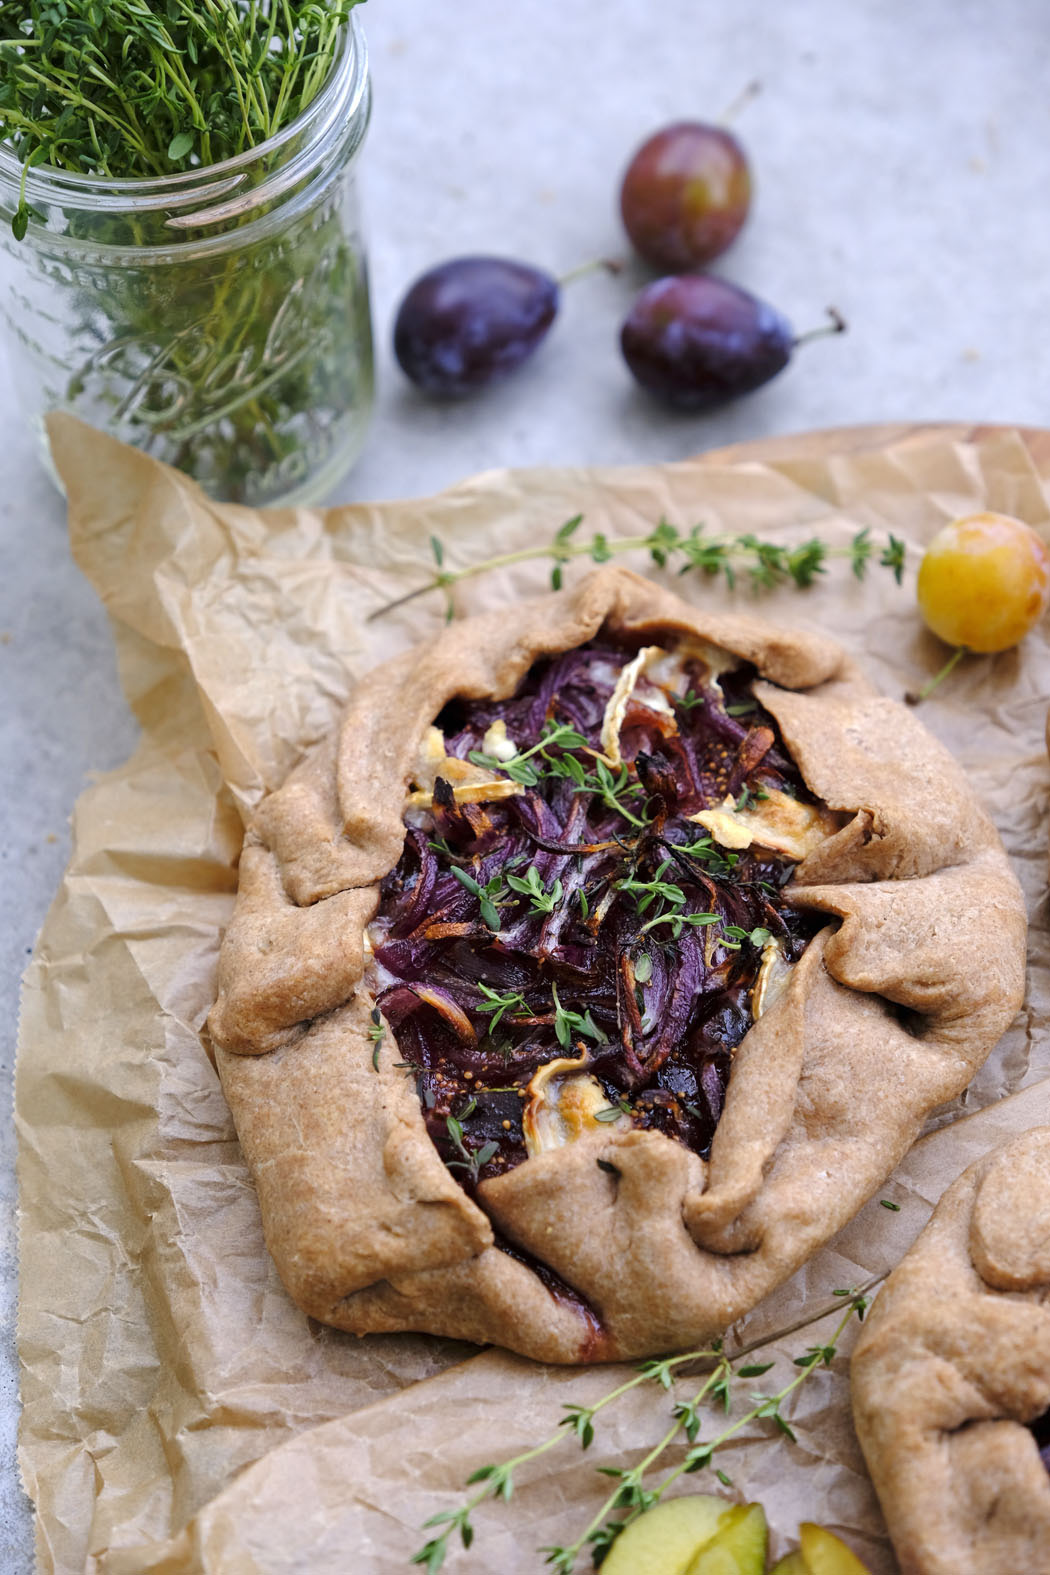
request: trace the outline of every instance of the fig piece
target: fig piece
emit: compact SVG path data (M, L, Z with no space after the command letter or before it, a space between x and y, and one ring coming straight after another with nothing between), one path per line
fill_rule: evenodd
M655 281L641 290L621 328L621 349L630 372L645 390L675 408L699 412L716 408L767 383L789 363L797 339L789 322L771 306L729 282L706 275L677 275Z
M684 1575L693 1557L716 1533L723 1518L731 1507L724 1499L713 1495L693 1494L657 1504L629 1524L616 1540L601 1567L604 1575Z
M687 1567L685 1575L764 1575L768 1538L767 1522L761 1504L735 1505L724 1514L714 1537L700 1549Z
M464 397L512 373L537 350L557 315L560 294L558 281L540 269L508 259L485 255L453 259L431 269L415 281L401 301L394 327L394 353L402 369L412 382L429 394L447 398Z
M664 271L678 272L701 266L723 253L735 239L747 218L751 197L751 175L747 159L739 140L726 128L696 121L674 123L650 136L635 152L624 175L620 195L621 215L632 244L642 257Z

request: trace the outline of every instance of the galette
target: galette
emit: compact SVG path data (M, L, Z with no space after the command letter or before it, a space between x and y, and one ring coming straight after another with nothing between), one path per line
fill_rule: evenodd
M211 1030L222 1080L260 1199L267 1243L290 1294L311 1316L352 1332L418 1330L501 1344L541 1360L581 1363L687 1348L723 1330L790 1274L855 1213L908 1149L931 1111L961 1093L1020 1007L1026 922L1020 893L997 834L958 765L909 710L877 694L837 644L738 613L702 611L630 572L604 567L571 589L467 619L362 678L339 725L257 809L246 832L236 909L223 945Z

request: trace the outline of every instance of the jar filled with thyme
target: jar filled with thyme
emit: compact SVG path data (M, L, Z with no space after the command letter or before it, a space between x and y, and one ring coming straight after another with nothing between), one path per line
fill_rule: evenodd
M350 467L363 445L372 403L372 342L366 265L358 214L355 167L371 108L366 49L351 0L106 0L5 0L0 9L0 308L19 405L44 437L43 416L64 409L192 475L216 499L256 505L317 502Z

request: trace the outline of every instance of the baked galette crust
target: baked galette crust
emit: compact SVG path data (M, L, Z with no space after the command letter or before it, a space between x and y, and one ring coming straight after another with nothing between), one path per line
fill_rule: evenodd
M851 1376L855 1424L903 1575L1013 1575L1050 1569L1050 1478L1028 1424L1050 1411L1050 1127L1025 1133L970 1167L942 1198L927 1227L880 1292L853 1354Z
M779 629L755 617L702 612L636 575L606 567L570 590L467 620L367 675L357 686L341 725L257 810L245 838L237 906L221 952L218 1000L210 1019L220 1074L258 1190L268 1244L290 1293L311 1316L352 1332L422 1330L507 1346L539 1359L566 1362L637 1356L701 1343L746 1312L849 1219L898 1162L932 1110L963 1090L1017 1011L1022 997L1026 922L1020 892L996 833L956 763L907 709L876 694L841 649L822 637ZM379 883L402 854L404 797L425 731L450 698L509 697L537 657L583 645L603 628L616 638L699 637L757 667L756 697L773 718L809 789L847 822L799 864L792 902L828 916L781 995L741 1041L709 1162L658 1132L608 1130L534 1157L466 1194L439 1158L389 1033L373 1066L362 932L376 909ZM559 1296L528 1263L500 1249L498 1237L554 1270L581 1300Z

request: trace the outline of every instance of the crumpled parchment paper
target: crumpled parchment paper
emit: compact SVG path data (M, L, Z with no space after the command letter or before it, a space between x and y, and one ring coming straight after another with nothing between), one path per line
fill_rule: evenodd
M556 1429L565 1402L592 1403L631 1370L540 1368L504 1353L416 1335L352 1338L309 1322L285 1296L263 1246L257 1205L200 1031L211 1003L219 936L232 908L242 817L334 723L357 674L440 626L444 603L433 594L368 625L367 612L430 577L433 534L453 567L548 540L569 515L585 514L579 536L639 534L659 521L794 543L814 534L843 547L861 526L902 537L911 549L904 588L876 567L861 584L839 560L812 591L784 588L760 600L772 619L823 628L854 652L884 691L897 696L937 670L945 653L916 617L912 582L922 544L951 516L987 507L1023 516L1050 540L1050 433L955 427L853 429L736 448L668 467L486 473L430 500L265 513L211 503L186 478L62 416L52 421L54 456L69 493L72 550L112 615L122 680L144 735L137 755L84 794L76 809L73 856L25 978L17 1071L22 1267L19 1342L24 1371L23 1476L37 1506L39 1569L100 1575L336 1575L407 1570L427 1516L459 1504L468 1472L529 1447ZM856 1285L898 1261L950 1180L992 1144L1050 1117L1050 941L1046 908L1049 771L1044 744L1050 661L1046 623L1015 652L965 661L922 713L963 762L995 818L1028 896L1031 922L1027 1006L958 1107L944 1111L880 1195L846 1229L730 1336L730 1345L773 1335L831 1305L833 1289ZM777 1553L789 1547L802 1517L843 1531L877 1575L896 1570L848 1418L847 1333L839 1362L806 1382L792 1414L795 1442L756 1422L717 1457L739 1496L765 1502ZM648 1385L602 1414L595 1444L584 1455L570 1438L519 1472L511 1503L482 1505L470 1554L455 1545L447 1569L541 1570L540 1545L574 1540L609 1490L594 1466L634 1464L667 1429L670 1398ZM463 584L454 597L463 612L545 587L550 564L525 562ZM792 1376L791 1358L831 1334L832 1317L773 1341L766 1393ZM691 573L674 587L697 602L725 600L725 584ZM705 1473L679 1481L682 1490L711 1489ZM632 553L629 566L660 572Z

